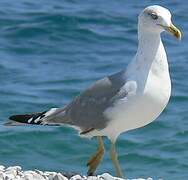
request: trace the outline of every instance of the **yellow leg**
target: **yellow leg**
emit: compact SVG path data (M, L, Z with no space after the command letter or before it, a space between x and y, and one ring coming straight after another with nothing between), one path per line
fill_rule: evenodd
M119 163L116 151L116 148L114 143L111 144L110 154L113 164L115 168L116 174L118 177L123 178L123 176Z
M89 168L87 173L89 176L93 175L96 170L98 166L102 160L105 150L104 144L103 142L103 138L99 136L97 136L98 141L99 145L97 151L90 159L87 164L87 165Z

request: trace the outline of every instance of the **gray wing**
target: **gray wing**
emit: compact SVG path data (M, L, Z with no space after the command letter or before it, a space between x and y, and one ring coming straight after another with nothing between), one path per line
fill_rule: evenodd
M121 89L126 82L125 70L117 73L97 81L80 95L75 98L72 102L63 108L55 109L46 112L44 118L40 119L42 124L67 124L79 127L82 131L86 132L91 129L104 129L109 121L104 115L104 112L108 107L113 106L114 101L127 95L126 91Z
M120 72L104 78L96 82L79 96L78 96L69 104L63 108L53 108L47 111L36 113L30 114L14 115L8 118L12 121L7 124L16 124L13 122L17 122L31 124L39 124L54 125L67 124L76 126L81 129L84 134L94 129L101 129L105 128L109 120L104 116L104 112L107 108L112 106L117 99L125 97L127 94L122 86L125 85L126 81L125 70Z
M126 92L121 92L121 94L119 93L121 88L125 83L126 82L125 71L120 72L112 75L99 80L90 87L79 96L74 99L69 105L65 107L64 112L66 123L80 127L83 131L87 131L89 129L101 129L105 128L109 120L104 116L103 112L109 107L113 105L114 101L118 99L119 98L124 97L126 96Z

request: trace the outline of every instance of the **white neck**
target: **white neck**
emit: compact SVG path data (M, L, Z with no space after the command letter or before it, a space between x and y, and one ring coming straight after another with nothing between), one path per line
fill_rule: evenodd
M140 55L144 55L146 59L144 60L153 61L151 60L155 59L156 53L157 53L159 48L162 43L161 39L160 34L156 34L149 32L144 32L140 33L139 31L138 36L138 45L137 54Z
M157 67L161 70L167 70L165 69L169 67L168 66L166 54L163 44L161 40L160 33L153 33L149 31L145 31L140 29L138 29L138 47L137 52L134 59L133 60L130 64L129 66L134 66L134 70L136 67L136 70L143 71L147 74L148 74L152 67L153 68L157 68Z
M156 75L159 77L163 76L163 78L169 78L168 64L165 50L163 44L161 40L160 33L153 33L149 31L145 31L140 29L138 29L138 47L137 52L133 60L129 65L127 71L129 79L135 80L142 79L142 82L141 80L143 87L147 80L149 75L151 74Z

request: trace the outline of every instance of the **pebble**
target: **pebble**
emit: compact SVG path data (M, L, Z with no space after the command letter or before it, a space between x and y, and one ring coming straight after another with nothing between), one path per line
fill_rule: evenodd
M21 171L22 168L19 166L11 166L13 167L8 167L6 170L6 171L11 170Z
M124 179L116 177L111 176L109 173L105 173L103 174L99 176L97 176L104 180L124 180Z
M83 179L80 175L76 175L72 177L71 176L70 180L82 180Z
M61 173L56 172L44 171L45 172L35 169L36 170L31 170L23 171L21 167L19 166L14 166L6 168L5 166L1 165L0 166L0 180L125 180L123 179L111 176L109 173L105 173L101 175L95 176L88 176L74 175L70 175L73 177L67 177ZM151 178L144 179L142 178L138 178L136 179L126 179L129 180L154 180Z
M0 171L4 171L5 169L5 167L1 165L0 166Z
M4 175L1 171L0 173L0 180L3 180L4 179Z
M57 173L54 177L54 179L52 180L68 180L68 178L67 178L60 173Z
M95 176L91 176L87 177L87 180L100 180L100 178Z

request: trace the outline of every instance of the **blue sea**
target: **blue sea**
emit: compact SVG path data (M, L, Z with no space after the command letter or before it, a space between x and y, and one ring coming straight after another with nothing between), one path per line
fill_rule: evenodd
M120 162L125 176L129 178L145 177L151 177L155 180L161 179L166 180L188 180L188 36L188 2L173 0L169 1L155 0L134 0L130 1L126 0L46 0L0 0L0 6L0 164L7 166L20 165L26 170L35 169L63 172L75 172L83 174L87 172L86 162L95 151L97 147L96 139L91 140L80 138L75 130L65 127L30 126L8 127L3 126L10 115L15 114L44 111L52 107L62 107L96 80L125 68L135 54L137 46L137 17L141 10L149 5L158 4L169 8L173 14L173 22L183 31L183 37L181 43L165 32L162 36L168 56L172 81L172 95L168 106L156 121L145 127L124 133L118 139L117 144ZM109 142L106 138L105 143L107 151L103 161L96 173L108 172L115 175L109 156Z

